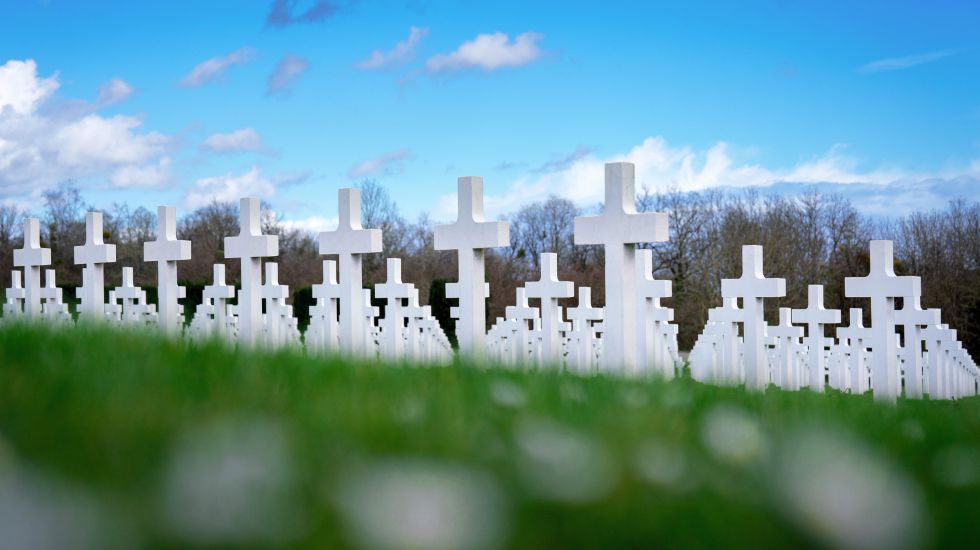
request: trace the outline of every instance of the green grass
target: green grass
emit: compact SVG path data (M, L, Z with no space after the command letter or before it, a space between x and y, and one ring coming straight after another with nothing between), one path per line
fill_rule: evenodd
M901 401L895 406L876 404L867 396L782 392L748 393L742 389L704 386L685 379L669 382L454 366L425 368L307 357L295 352L236 351L217 344L189 345L139 333L77 329L56 331L7 325L0 330L0 532L25 538L75 532L95 546L181 547L214 545L339 547L389 544L422 547L472 545L519 547L742 547L876 545L949 548L974 545L980 503L980 399L955 402Z

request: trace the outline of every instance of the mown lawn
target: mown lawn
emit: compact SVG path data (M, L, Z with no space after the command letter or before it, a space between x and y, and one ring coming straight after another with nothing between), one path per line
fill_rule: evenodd
M218 344L190 345L140 333L3 327L0 332L0 545L5 548L234 546L449 548L466 547L827 547L977 547L980 506L980 398L955 402L901 401L895 406L876 404L867 396L769 391L761 395L689 381L630 380L460 365L432 367L362 363L290 353L230 350Z

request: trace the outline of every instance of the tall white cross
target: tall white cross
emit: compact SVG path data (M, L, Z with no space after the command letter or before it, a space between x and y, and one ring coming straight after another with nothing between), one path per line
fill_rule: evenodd
M7 288L5 293L4 316L9 318L22 316L24 309L23 303L26 298L26 292L22 283L22 272L14 269L11 273L11 287Z
M226 284L225 273L225 265L221 263L217 263L213 265L213 283L204 287L202 294L205 303L212 303L214 319L212 327L217 334L227 335L226 317L227 311L226 306L229 300L234 299L236 291L235 287Z
M99 212L87 212L86 217L86 241L84 245L74 247L74 264L83 264L83 285L79 288L81 301L79 309L80 318L99 322L104 320L105 291L104 284L104 264L116 261L116 245L103 243L103 214Z
M340 345L342 350L351 355L366 351L364 298L362 290L362 254L382 252L382 231L378 229L363 229L361 223L361 199L360 190L355 188L339 189L338 198L338 215L339 221L337 230L319 233L319 253L323 255L338 254L339 266L339 282L341 293L339 301L340 311Z
M792 309L792 322L796 324L807 324L805 343L808 348L809 386L812 391L823 392L825 384L825 355L824 351L827 344L827 340L824 335L824 326L832 324L839 324L841 320L841 310L828 310L824 308L824 285L808 285L808 307L804 309Z
M313 285L312 294L317 303L311 307L311 320L307 335L311 340L313 347L319 349L336 349L339 343L338 324L338 301L341 296L341 288L337 281L336 260L323 260L323 283Z
M871 329L873 334L871 343L872 385L875 399L894 402L898 394L898 371L895 333L894 300L899 297L921 295L919 277L896 276L894 272L893 247L892 241L882 240L872 240L870 247L870 271L867 277L845 277L845 296L871 298Z
M265 315L266 343L271 347L278 347L283 341L282 329L284 324L282 320L283 310L286 306L285 302L288 297L288 286L280 285L278 281L278 263L268 261L265 265L265 281L261 288L261 296L265 303Z
M70 319L67 306L63 302L63 289L56 286L56 275L54 269L45 269L45 285L40 290L39 294L43 301L42 308L42 314L45 318L62 321Z
M526 284L526 297L541 299L542 341L542 358L546 363L551 362L558 363L561 359L561 336L559 331L562 320L562 309L558 304L558 299L574 297L574 283L567 281L558 281L557 253L540 253L540 277L538 281L533 281Z
M795 391L800 385L797 375L799 370L794 368L796 363L796 351L798 342L803 333L803 329L792 324L792 314L790 308L779 308L779 324L775 326L768 326L766 334L776 347L776 351L778 359L776 372L774 378L781 389Z
M592 361L593 354L594 336L592 322L603 320L603 309L592 307L591 292L591 287L578 287L578 302L576 306L568 309L568 317L572 324L571 340L573 349L570 355L570 362L579 373L586 373L591 371L594 361Z
M518 287L515 292L516 297L514 306L507 306L505 309L505 314L508 319L512 319L518 321L518 327L516 340L513 352L518 364L527 364L530 359L531 343L531 328L528 323L533 322L539 318L537 309L529 306L527 301L526 290L522 287Z
M785 296L785 280L781 278L767 279L763 273L763 247L758 245L745 245L742 249L742 276L738 279L722 279L721 291L723 298L742 298L742 316L744 340L744 360L746 388L758 390L764 389L768 381L768 376L764 346L765 326L764 315L764 298Z
M713 308L709 310L709 321L718 325L719 346L721 350L717 371L711 374L721 381L735 383L738 379L739 339L737 323L744 321L744 312L738 307L737 298L723 298L723 306Z
M255 344L263 330L261 289L262 285L262 258L277 256L279 251L278 235L263 235L261 229L260 202L258 198L241 198L240 203L240 232L238 236L224 238L225 258L241 260L241 288L238 299L238 337L240 342L250 345Z
M673 320L673 310L662 306L659 299L671 297L672 285L670 280L658 280L653 277L652 250L639 248L636 252L636 292L642 306L637 313L637 374L646 371L650 366L669 378L673 377L673 368L672 361L666 361L666 344L661 326Z
M486 328L485 275L485 249L510 245L509 226L505 221L488 222L484 220L483 193L483 179L479 177L460 177L458 181L458 208L457 221L452 224L436 226L434 234L434 249L439 250L458 250L458 283L450 283L446 289L447 298L452 294L457 295L459 300L459 318L456 323L456 332L460 352L470 356L482 353L485 347Z
M141 288L134 285L134 273L132 267L122 267L121 286L115 288L115 298L121 301L122 309L122 318L123 324L134 323L138 320L139 312L136 306L141 297Z
M157 288L158 296L158 322L161 329L170 334L176 333L179 328L179 314L180 306L178 300L180 293L177 281L177 261L189 260L191 256L191 243L187 240L176 240L176 212L174 206L158 206L157 231L157 240L144 243L144 262L158 262L158 282Z
M419 360L421 356L421 329L419 322L423 320L427 314L426 308L422 306L419 301L419 289L411 287L410 294L408 298L407 303L402 312L407 321L407 335L405 339L407 346L406 355L415 360Z
M926 383L923 391L929 395L930 399L940 399L941 381L940 377L942 350L944 342L949 338L949 330L943 327L940 322L926 327L921 331L921 335L926 344L928 359L928 373L925 379Z
M13 250L13 266L22 267L24 272L25 302L25 315L30 318L40 317L42 312L40 291L41 287L40 272L42 266L51 264L51 252L49 248L41 248L40 243L40 237L39 222L35 217L24 220L23 233L23 248Z
M905 389L907 397L921 398L923 394L923 369L921 348L922 340L922 327L940 324L940 311L936 309L921 309L919 296L912 296L903 298L903 308L895 312L895 322L903 327L904 343L902 350L906 384Z
M866 370L863 360L864 351L868 348L872 335L872 330L863 326L863 310L859 308L851 308L849 312L849 326L837 328L837 338L847 338L848 344L850 379L849 383L851 394L861 394L867 390L867 381Z
M383 334L382 351L388 358L402 358L404 354L404 315L402 311L403 304L402 300L410 298L413 285L402 282L401 275L401 258L388 258L386 262L387 279L385 283L375 285L375 297L386 300L383 322Z
M635 166L631 163L620 162L605 164L605 203L602 215L594 216L576 217L574 223L574 241L576 245L603 245L605 252L605 332L603 336L603 363L607 368L629 372L636 367L636 321L638 305L635 281L635 243L666 241L668 237L667 216L663 213L637 213L635 206Z

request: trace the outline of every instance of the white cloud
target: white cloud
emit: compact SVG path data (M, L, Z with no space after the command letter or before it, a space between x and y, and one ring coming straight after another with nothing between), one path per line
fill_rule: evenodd
M267 95L271 95L287 91L294 81L309 68L309 62L302 58L292 54L287 53L281 58L276 67L267 80Z
M102 84L99 89L96 104L101 107L113 105L121 102L128 98L135 90L131 85L121 78L115 78Z
M251 127L235 130L229 133L219 133L213 134L204 140L203 147L211 152L220 153L230 153L248 151L256 151L262 148L260 134Z
M4 110L9 110L18 115L31 115L38 106L58 89L59 85L56 74L44 79L37 79L37 68L34 60L29 59L24 61L10 60L4 65L0 67L0 115L4 114Z
M171 158L163 157L155 164L122 166L114 171L109 177L109 181L112 186L125 188L136 187L154 187L162 185L171 181Z
M411 156L409 149L398 149L398 150L387 152L375 158L363 161L353 166L349 169L347 174L349 178L353 179L380 174L389 175L401 172L403 162Z
M953 184L958 177L965 176L976 179L980 174L978 170L933 174L920 174L885 168L861 170L856 158L846 155L844 146L835 145L825 154L798 163L788 168L770 168L737 159L726 142L719 142L704 150L670 146L663 137L649 137L626 152L603 157L575 154L566 157L572 162L555 164L556 168L545 172L531 171L515 179L503 193L485 195L486 211L489 218L514 211L524 204L544 199L553 194L567 198L583 206L598 204L604 200L604 163L621 161L632 162L636 167L636 187L638 192L644 185L656 191L698 191L718 187L737 188L761 186L767 187L803 184L809 185L828 184L866 194L878 189L900 188L911 192L917 184L935 186L937 181ZM434 212L437 219L455 218L456 196L444 195L438 202Z
M889 58L873 61L859 67L858 71L862 73L867 74L905 69L919 65L939 60L955 53L953 50L944 50L893 58Z
M274 195L276 190L275 183L261 174L260 166L253 165L249 171L239 175L228 173L223 175L198 179L190 190L185 194L183 201L185 206L192 209L207 205L214 201L221 202L234 202L243 197L255 197L266 199Z
M165 136L155 132L138 135L132 132L142 124L142 120L136 117L119 115L107 118L91 114L62 127L51 137L51 144L57 149L59 161L67 167L82 167L103 166L144 162L165 152L170 140Z
M430 72L435 73L474 68L481 68L487 72L506 67L515 67L528 64L540 58L542 54L537 45L544 35L532 32L526 32L518 35L512 42L507 34L500 32L489 34L481 34L472 40L465 42L454 51L448 54L442 54L431 57L426 64L426 69Z
M324 231L331 231L336 229L338 224L338 217L328 218L315 215L304 219L292 220L281 220L280 225L289 230L299 230L318 233Z
M180 85L184 87L198 87L211 82L220 77L232 66L250 61L255 56L255 52L252 48L242 47L224 56L211 58L197 65L180 81Z
M409 36L403 41L399 42L390 50L386 52L379 50L374 50L370 56L356 64L359 68L367 70L383 68L406 60L413 54L418 45L428 34L428 28L421 28L413 26L410 29Z
M38 77L36 62L11 60L0 66L0 196L23 196L41 191L68 178L80 180L92 178L120 186L165 181L169 168L168 154L173 147L173 139L157 132L143 132L141 118L123 115L104 117L96 113L99 107L121 100L132 88L119 78L104 85L100 91L100 103L92 104L78 100L62 100L52 109L45 105L59 88L58 76Z

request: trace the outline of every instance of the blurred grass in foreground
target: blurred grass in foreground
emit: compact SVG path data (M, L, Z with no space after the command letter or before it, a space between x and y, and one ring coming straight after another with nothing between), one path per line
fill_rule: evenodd
M186 344L149 334L80 328L65 331L9 325L0 329L0 530L3 547L359 546L403 548L570 547L884 547L975 547L980 498L980 399L940 402L900 400L897 406L879 405L866 396L769 391L760 395L681 380L669 382L456 366L435 368L348 362L287 352L236 351L217 344Z

